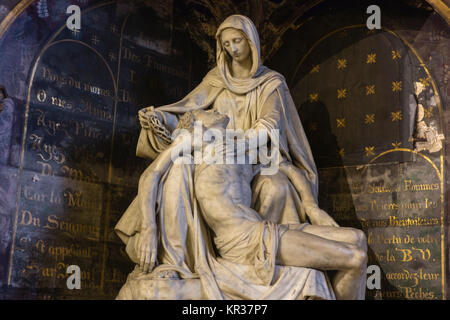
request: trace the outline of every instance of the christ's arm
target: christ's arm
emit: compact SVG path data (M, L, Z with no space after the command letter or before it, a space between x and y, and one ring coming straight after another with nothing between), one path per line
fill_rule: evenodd
M180 135L163 151L159 155L144 172L139 180L138 195L141 218L139 241L137 248L139 257L139 264L143 272L148 272L152 270L156 263L157 255L158 231L156 221L156 203L158 188L162 175L169 170L173 160L172 158L173 150L183 144L190 143L190 139L185 136Z

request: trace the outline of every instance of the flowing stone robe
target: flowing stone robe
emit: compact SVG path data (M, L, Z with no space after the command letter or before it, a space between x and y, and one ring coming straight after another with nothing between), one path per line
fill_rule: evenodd
M243 129L266 130L270 138L272 129L279 129L279 171L274 175L260 175L261 165L255 165L252 186L252 207L265 219L276 223L293 225L306 222L306 215L291 170L300 170L309 181L313 195L317 198L318 188L318 177L311 150L284 77L280 74L261 65L259 39L255 26L247 17L235 15L226 19L217 30L217 66L208 73L197 87L183 99L173 104L152 109L159 113L166 127L171 130L175 128L181 115L188 111L211 108L230 116L229 129ZM262 254L261 259L273 269L273 278L267 283L257 277L254 266L232 263L216 256L208 228L202 218L194 193L193 176L194 164L171 164L166 172L155 172L149 192L154 195L155 206L143 214L156 214L158 218L159 241L158 250L158 266L148 275L139 274L137 268L129 277L117 299L141 298L198 299L295 299L315 298L330 299L335 298L327 278L323 272L307 268L278 266L268 261L275 261L276 250ZM241 80L232 77L228 68L228 56L221 44L220 35L223 30L230 27L241 30L250 44L253 64L250 78ZM115 231L127 245L126 250L132 260L138 262L136 248L139 236L141 215L138 196L132 203L116 226ZM167 148L166 142L148 130L142 128L136 155L158 160L157 156ZM168 270L177 271L183 280L164 280L156 279L160 273ZM274 241L277 248L279 238L275 237L269 241Z

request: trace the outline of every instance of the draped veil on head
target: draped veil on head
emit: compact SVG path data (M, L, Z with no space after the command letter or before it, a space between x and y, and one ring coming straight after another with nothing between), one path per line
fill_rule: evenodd
M252 90L263 82L267 81L268 77L274 77L273 73L268 73L269 69L261 64L259 35L254 24L249 18L242 15L231 15L220 24L216 33L216 54L217 68L212 70L220 74L221 85L225 84L230 91L240 94L246 93ZM229 59L228 54L222 45L221 36L222 32L229 28L240 30L248 42L251 50L252 66L249 78L245 79L238 79L233 77L230 72L228 64ZM278 72L276 75L282 77Z
M260 50L260 45L258 33L255 26L252 21L248 18L244 16L240 15L233 15L225 19L219 27L216 33L216 57L217 65L220 69L225 71L226 67L226 60L227 53L225 49L223 48L221 38L221 34L225 29L229 28L233 28L241 31L249 43L251 48L253 65L250 74L250 78L256 77L261 65Z

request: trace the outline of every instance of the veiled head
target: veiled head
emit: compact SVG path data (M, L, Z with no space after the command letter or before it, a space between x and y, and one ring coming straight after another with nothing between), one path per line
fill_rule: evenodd
M231 50L227 49L224 45L225 44L224 37L230 37L233 33L236 37L240 37L235 33L240 31L240 35L247 41L243 41L240 51L246 53L246 49L248 45L248 53L251 57L252 63L252 68L249 76L252 77L259 72L258 71L261 65L259 37L255 26L249 18L241 15L232 15L225 19L218 28L216 33L217 49L217 64L222 74L226 72L227 63L226 59L229 54L234 59L233 55Z

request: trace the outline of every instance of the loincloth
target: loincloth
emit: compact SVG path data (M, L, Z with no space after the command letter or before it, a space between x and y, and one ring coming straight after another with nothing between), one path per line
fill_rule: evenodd
M238 225L229 232L214 237L214 242L219 254L224 259L236 263L253 266L258 277L264 285L270 285L272 281L274 273L279 242L284 233L290 229L302 230L307 224L286 225L278 224L265 220L256 222L247 220Z

